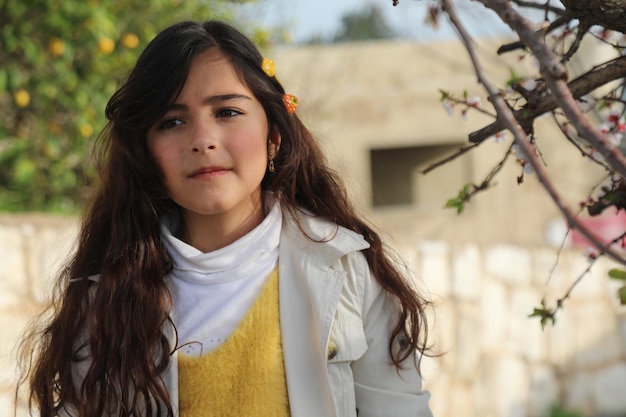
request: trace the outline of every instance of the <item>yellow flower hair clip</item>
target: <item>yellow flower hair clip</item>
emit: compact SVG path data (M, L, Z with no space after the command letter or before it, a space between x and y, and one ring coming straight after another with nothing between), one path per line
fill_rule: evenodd
M271 59L265 58L264 58L262 62L262 63L261 67L266 74L270 77L274 77L275 73L275 68L274 63Z
M298 105L298 101L297 97L291 94L283 94L283 102L288 113L293 114L296 110ZM271 59L267 58L263 58L261 66L262 70L266 73L267 76L271 77L275 77L275 67L274 63Z

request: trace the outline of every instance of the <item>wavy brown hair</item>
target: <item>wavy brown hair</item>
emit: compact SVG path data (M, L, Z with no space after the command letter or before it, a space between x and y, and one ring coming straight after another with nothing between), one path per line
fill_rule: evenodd
M217 48L228 57L238 74L264 107L270 127L281 135L280 151L275 160L276 172L266 172L261 189L272 191L292 216L303 209L363 235L371 247L363 252L370 268L382 288L397 299L401 307L389 344L391 359L397 368L416 351L427 353L427 329L424 308L429 304L416 293L373 229L357 214L338 175L329 168L318 144L296 115L287 113L282 101L284 89L275 77L268 77L261 69L262 56L254 44L236 29L222 22L209 21L204 23L184 22L165 29L145 49L125 82L111 98L106 109L108 123L95 145L100 179L84 216L75 254L57 279L57 298L43 326L26 339L22 357L29 383L31 407L39 410L41 416L54 416L62 409L72 410L79 417L161 415L174 416L162 377L175 347L166 332L174 326L169 320L171 302L165 278L171 268L171 260L161 241L160 222L163 215L178 210L165 191L159 171L147 148L146 133L181 91L194 58L209 48ZM97 281L88 278L97 275Z

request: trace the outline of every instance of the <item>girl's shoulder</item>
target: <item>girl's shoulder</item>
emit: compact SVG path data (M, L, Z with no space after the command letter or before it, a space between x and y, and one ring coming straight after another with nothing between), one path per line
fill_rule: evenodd
M359 252L365 249L369 248L369 244L362 235L329 220L312 214L303 210L299 210L295 214L287 213L283 213L283 220L281 238L281 244L285 241L308 253L318 253L327 257L338 259L350 253Z

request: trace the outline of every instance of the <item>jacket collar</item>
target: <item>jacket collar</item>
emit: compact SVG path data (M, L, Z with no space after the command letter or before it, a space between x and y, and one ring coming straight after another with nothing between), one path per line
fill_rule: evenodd
M295 218L287 212L283 212L283 236L287 236L290 243L294 244L305 254L311 257L312 262L319 262L330 266L346 254L366 249L370 246L363 236L327 220L315 216L303 210L299 210Z

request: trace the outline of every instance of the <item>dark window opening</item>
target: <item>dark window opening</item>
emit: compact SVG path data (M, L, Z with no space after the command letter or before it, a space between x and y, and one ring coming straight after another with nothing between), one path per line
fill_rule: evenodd
M372 203L374 207L379 207L409 205L418 205L424 207L443 207L448 199L454 197L465 183L469 182L471 177L470 162L468 158L459 158L439 167L427 174L421 172L432 164L451 154L457 150L460 145L431 145L396 148L372 149L370 153L372 188Z

